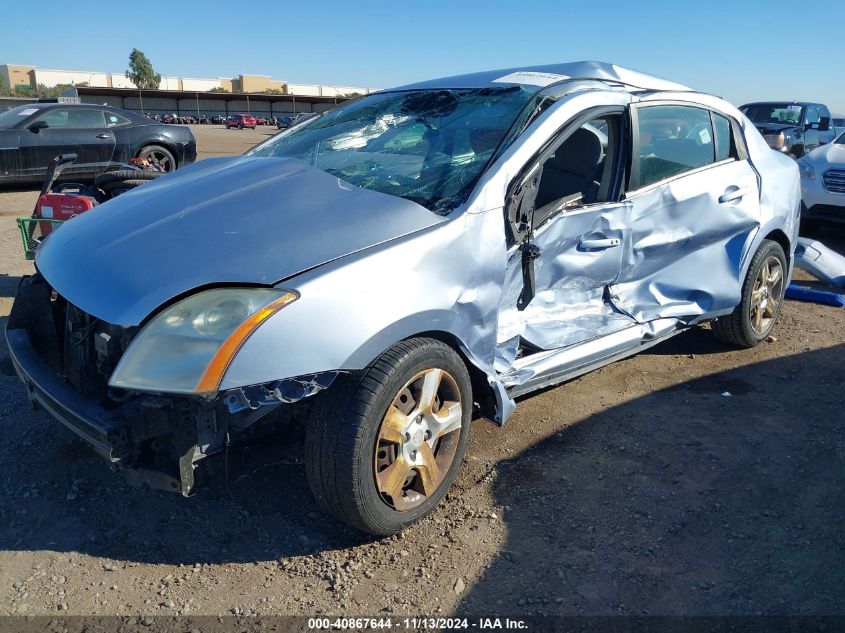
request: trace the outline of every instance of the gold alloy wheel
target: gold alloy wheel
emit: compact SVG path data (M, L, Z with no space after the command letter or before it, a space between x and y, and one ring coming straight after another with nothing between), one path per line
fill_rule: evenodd
M444 370L432 368L420 372L410 379L398 392L383 418L375 448L374 469L376 484L383 500L397 511L403 512L413 509L432 496L439 487L454 461L460 438L463 411L460 391L454 378Z
M768 257L755 278L750 305L750 322L752 330L759 336L765 336L770 330L777 316L784 293L784 279L782 263L775 257Z

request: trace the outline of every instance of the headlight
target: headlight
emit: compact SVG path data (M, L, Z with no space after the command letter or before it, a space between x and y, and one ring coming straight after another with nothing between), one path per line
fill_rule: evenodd
M246 340L259 325L273 314L298 298L298 294L289 290L249 288L222 288L200 292L177 303L161 312L145 325L131 343L118 364L109 381L109 386L133 390L175 393L212 394L217 391L224 374L234 356Z
M799 161L799 168L802 178L806 178L810 180L815 180L816 176L813 166L809 163L803 160Z
M774 137L774 149L781 149L784 147L786 138L783 132Z

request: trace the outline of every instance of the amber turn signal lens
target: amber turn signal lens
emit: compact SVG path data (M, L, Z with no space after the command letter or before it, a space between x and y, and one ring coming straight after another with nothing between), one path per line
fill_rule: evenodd
M298 298L295 293L290 292L255 312L233 331L216 352L197 384L196 391L200 393L211 393L217 391L224 374L235 355L249 337L262 322Z

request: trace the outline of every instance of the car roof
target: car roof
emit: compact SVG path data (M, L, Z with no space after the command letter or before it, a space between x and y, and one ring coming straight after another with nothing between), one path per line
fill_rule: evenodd
M44 109L60 107L63 108L90 108L117 109L122 109L122 108L105 104L74 103L56 102L51 101L49 102L35 102L26 104L22 104L27 108Z
M802 107L811 105L822 106L827 107L823 104L818 102L798 101L786 99L781 100L770 100L757 102L753 102L747 103L739 107L758 106L758 105L777 104L781 104L781 103L799 106L803 106Z
M51 102L32 102L34 103L24 104L18 107L24 107L35 110L45 110L57 108L75 108L98 109L107 110L111 112L118 112L122 115L135 120L143 117L137 113L120 107L107 104L77 103Z
M595 61L581 61L575 62L545 65L530 65L505 69L493 70L429 80L393 88L388 91L447 88L492 88L519 85L530 91L537 92L554 83L572 80L596 80L622 86L632 92L645 91L691 91L689 87L657 77L612 64Z

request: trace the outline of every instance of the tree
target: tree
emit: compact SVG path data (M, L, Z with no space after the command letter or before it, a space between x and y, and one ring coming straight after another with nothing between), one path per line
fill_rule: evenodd
M134 47L129 56L129 69L125 73L126 78L130 79L139 89L158 89L161 81L161 75L154 72L151 62L143 52Z
M207 92L216 93L227 93L229 92L226 88L222 87L215 87L211 89Z
M31 86L27 86L19 85L20 86L15 86L14 90L15 96L21 96L35 98L39 96L37 89Z
M54 97L55 96L62 96L66 92L76 87L74 84L58 84L52 88L48 88L42 84L39 84L39 92L40 96ZM42 85L44 89L42 94Z
M4 77L0 77L0 96L10 96L14 93L11 88L6 81Z
M277 88L270 88L263 91L262 90L262 94L279 95L285 94L281 89Z

